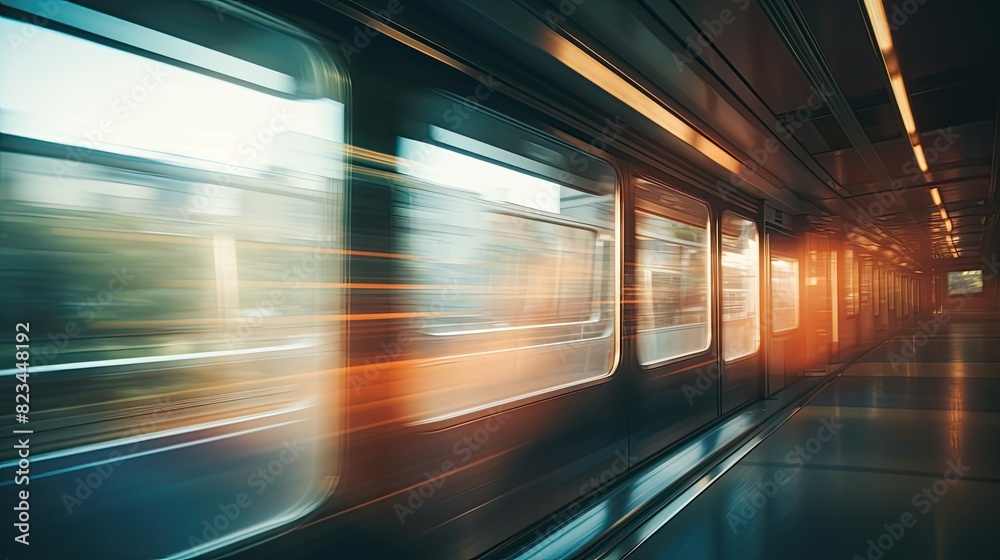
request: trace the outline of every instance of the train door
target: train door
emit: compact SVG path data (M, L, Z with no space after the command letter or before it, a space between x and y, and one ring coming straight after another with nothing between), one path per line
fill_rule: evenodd
M804 238L805 244L803 258L799 319L802 325L805 351L804 364L805 369L822 368L829 362L835 333L836 322L834 316L836 298L833 293L835 282L831 281L835 276L835 251L831 251L830 237L806 232Z
M638 177L633 181L635 197L634 267L631 271L635 287L635 314L636 404L630 411L630 453L634 460L641 460L676 442L718 417L719 372L718 355L712 333L717 332L713 285L717 285L711 250L714 227L709 205L650 179Z
M766 346L767 395L771 396L801 376L804 353L804 340L800 314L800 263L798 247L794 238L769 230L766 244L768 259L767 279L768 293L767 301L769 309L765 322Z
M718 268L720 277L721 321L721 413L724 414L761 397L763 392L760 357L760 270L761 252L759 246L758 226L755 220L727 210L721 214L719 233L720 245L720 259Z

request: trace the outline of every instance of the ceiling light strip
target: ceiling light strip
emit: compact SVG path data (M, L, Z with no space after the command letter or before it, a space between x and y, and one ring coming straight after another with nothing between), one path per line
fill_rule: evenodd
M863 0L881 54L893 94L917 163L922 172L928 172L928 166L916 127L905 86L892 40L889 24L882 0Z

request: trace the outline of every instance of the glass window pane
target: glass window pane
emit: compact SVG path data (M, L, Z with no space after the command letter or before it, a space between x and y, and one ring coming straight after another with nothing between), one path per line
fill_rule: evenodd
M771 280L772 330L776 333L797 328L799 320L799 264L797 259L786 257L771 257Z
M891 270L887 270L885 274L885 281L886 295L889 301L889 311L896 311L896 273Z
M339 316L338 268L332 255L339 228L330 218L342 214L344 105L332 99L279 95L147 57L70 33L74 19L60 31L0 17L2 36L31 32L30 48L0 50L0 131L3 135L0 173L0 219L9 235L0 246L0 314L31 322L32 332L54 333L32 345L31 371L45 381L36 448L62 457L60 470L50 470L54 489L91 467L98 446L113 449L125 438L142 436L144 443L127 449L129 475L116 475L112 491L80 513L60 506L42 510L42 516L102 544L123 531L133 538L133 557L193 556L188 547L201 546L200 552L284 523L306 512L329 488L326 479L336 454L316 443L311 434L340 431L323 420L333 399L324 373L338 366L332 317ZM269 492L222 530L204 536L197 523L218 513L218 504L247 489L242 465L257 464L295 438L308 447ZM130 499L140 486L171 489L143 494L142 507ZM65 15L88 13L94 18L109 16L67 4ZM227 457L227 462L189 461L194 455ZM207 10L208 29L217 30L216 14ZM172 36L163 44L198 47ZM97 556L96 548L79 550L79 557ZM111 20L111 29L123 29L125 21ZM228 20L246 16L235 7ZM268 416L266 434L256 426Z
M847 317L854 316L857 311L855 306L857 298L855 276L855 268L854 251L848 248L844 252L844 299Z
M656 197L657 203L640 194L637 200L636 225L636 281L638 292L638 358L643 366L707 350L710 343L710 285L709 211L707 205L659 186L650 185L650 194Z
M873 312L874 316L879 316L881 311L881 307L883 303L882 276L882 265L876 262L873 269L873 291L874 289L873 298Z
M722 340L723 346L723 358L727 361L753 354L759 348L759 257L757 228L754 222L725 211L722 221L722 254L723 318Z
M897 272L893 276L894 288L895 310L895 317L901 317L903 308L902 301L901 275Z
M425 422L491 406L496 403L573 384L610 373L615 354L616 288L615 172L608 164L478 107L469 107L471 125L465 127L476 139L428 123L429 139L398 138L398 189L394 192L395 233L400 251L409 257L399 262L399 274L411 288L397 302L397 311L414 317L405 333L409 340L404 359L419 360L424 366L399 371L414 415ZM590 176L580 176L576 162L583 163ZM535 147L525 153L512 152L520 146Z
M872 262L870 258L864 257L859 261L860 273L860 305L868 306L871 302L872 284Z
M949 295L958 294L971 294L982 293L983 289L983 277L982 270L969 270L967 271L955 271L947 273L947 286Z

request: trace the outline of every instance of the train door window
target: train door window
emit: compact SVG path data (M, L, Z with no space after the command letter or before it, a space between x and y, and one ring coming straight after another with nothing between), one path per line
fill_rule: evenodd
M901 276L899 272L894 272L893 278L894 288L895 312L895 317L901 317L903 309L902 300L902 291Z
M723 314L722 339L724 360L730 361L753 354L759 347L760 340L758 311L759 307L759 250L757 226L754 222L726 211L722 217L722 258Z
M882 307L885 303L885 288L882 284L886 283L882 280L882 264L878 262L875 263L875 268L872 272L872 283L875 294L872 300L875 304L875 316L877 317L882 314Z
M772 332L778 333L795 329L799 324L799 262L795 258L772 256L771 261L771 295L772 317Z
M885 281L886 295L888 298L888 304L889 311L896 312L896 273L891 270L887 270L885 274ZM895 312L891 314L895 317Z
M853 317L857 312L857 306L858 299L856 273L857 265L855 259L854 252L851 248L844 251L844 300L846 311L846 317Z
M399 372L416 422L432 422L609 375L616 355L617 241L615 213L616 171L607 163L548 136L445 92L417 96L410 135L398 137L399 175L394 204L400 250L412 257L399 264L402 277L413 287L400 302L400 311L415 314L407 356L421 365ZM444 118L459 111L465 119Z
M707 205L659 184L638 180L636 184L636 281L638 297L638 330L637 352L640 363L645 366L701 352L709 347L711 338L710 317L710 285L709 209Z
M871 259L867 257L863 257L859 263L860 271L860 305L866 306L871 304L872 286L872 264Z
M875 262L873 266L873 291L874 291L872 299L873 303L873 312L874 316L880 316L882 302L881 295L882 297L881 274L881 263Z
M904 275L902 283L903 287L904 307L904 316L910 316L912 308L912 294L910 278Z
M45 14L60 26L37 27L26 14L0 19L0 35L25 41L0 51L0 128L3 132L0 219L8 236L0 246L3 317L31 323L31 377L46 388L30 421L37 427L32 448L59 461L39 461L39 476L53 476L52 491L99 472L111 472L85 504L51 495L52 509L39 512L54 529L80 538L76 556L120 557L106 544L129 534L129 556L151 558L200 553L268 529L303 514L326 494L325 476L336 453L321 449L312 436L327 428L320 372L336 367L336 337L320 334L331 326L321 318L337 311L338 300L323 282L337 282L337 267L330 255L343 176L344 81L318 43L253 10L233 4L222 21L210 3L145 7L162 16L143 23L66 3ZM294 440L298 459L246 510L207 531L220 505L247 491L247 465L266 465ZM217 43L210 46L163 32L171 25ZM41 557L65 555L65 542L39 543ZM18 2L20 10L33 10L45 3Z

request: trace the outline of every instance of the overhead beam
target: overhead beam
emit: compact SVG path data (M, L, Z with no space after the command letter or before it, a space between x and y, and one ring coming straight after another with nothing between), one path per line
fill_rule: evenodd
M798 6L791 0L758 0L761 6L792 55L793 55L815 91L820 95L851 144L877 181L887 181L891 179L873 144L869 139L834 76L831 68Z

